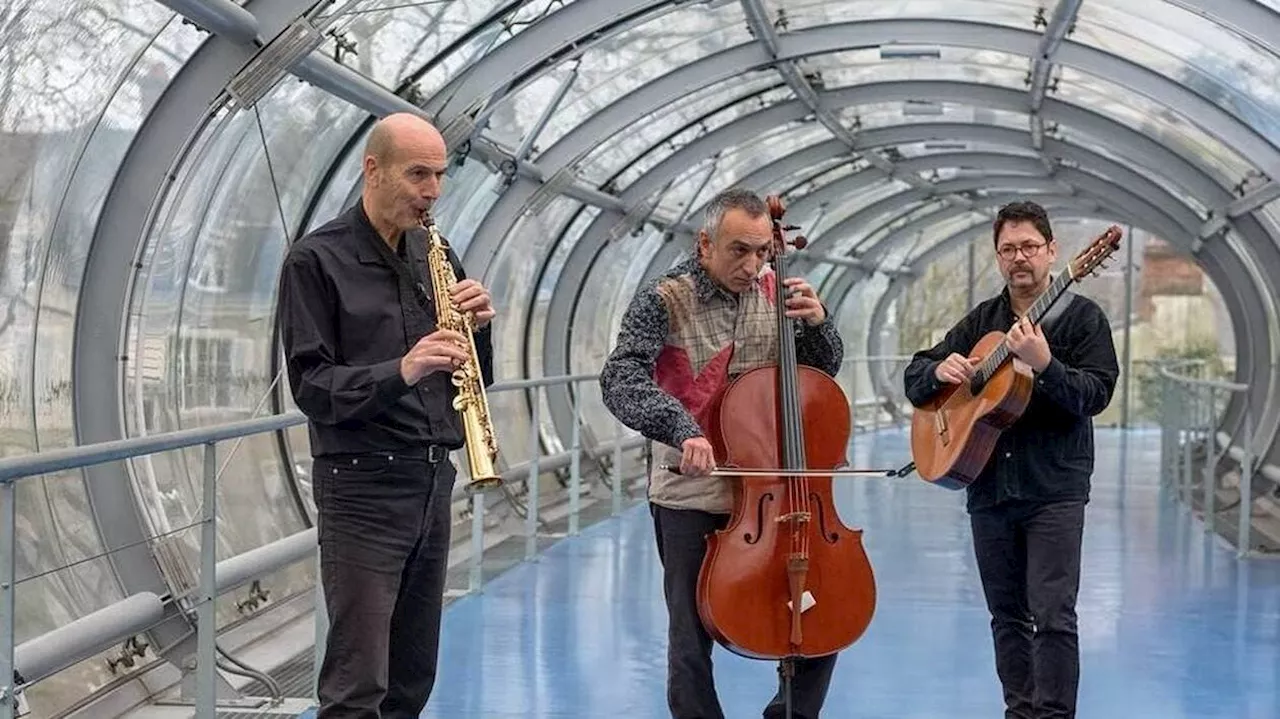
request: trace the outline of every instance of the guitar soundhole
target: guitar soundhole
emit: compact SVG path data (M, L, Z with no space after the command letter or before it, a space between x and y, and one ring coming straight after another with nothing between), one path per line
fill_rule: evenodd
M831 544L835 544L839 539L839 534L833 531L828 533L825 522L825 509L816 494L811 494L810 499L818 510L817 523L819 531L824 540Z
M761 498L757 506L757 528L762 528L764 524L764 502L773 500L773 493L765 493ZM754 535L749 531L744 533L744 540L749 544L754 544L760 541L763 532L758 532Z

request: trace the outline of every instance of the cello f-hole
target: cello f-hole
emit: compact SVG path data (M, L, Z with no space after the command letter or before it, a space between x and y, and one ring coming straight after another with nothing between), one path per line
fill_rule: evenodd
M744 533L744 539L747 544L755 544L759 541L763 533L762 529L764 525L764 505L766 501L772 501L774 498L772 493L764 493L757 504L757 516L756 525L757 531L754 536L750 531Z
M826 527L824 505L816 493L811 493L809 496L810 501L817 507L817 525L823 539L830 544L834 544L839 541L839 534L835 531L828 532Z

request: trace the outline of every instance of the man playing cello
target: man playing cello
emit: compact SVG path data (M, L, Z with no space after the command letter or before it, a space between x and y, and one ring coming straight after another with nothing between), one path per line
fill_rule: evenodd
M723 719L724 715L715 691L711 657L713 642L698 616L697 587L708 535L726 526L732 506L732 487L721 478L708 476L716 462L704 427L709 402L732 378L752 368L777 362L778 335L772 300L776 279L771 270L761 273L771 251L772 229L769 210L759 195L732 188L717 195L708 205L705 222L697 240L697 258L684 262L639 289L626 311L616 346L602 369L600 380L604 405L624 424L656 443L655 466L680 466L679 474L657 468L649 478L648 494L659 556L664 568L664 591L669 620L668 703L674 719ZM834 323L810 285L800 277L782 280L790 292L786 315L804 320L804 328L796 338L797 361L835 375L842 361L843 345ZM816 719L825 699L837 655L798 661L794 681L794 716ZM766 719L784 716L782 687L762 713Z

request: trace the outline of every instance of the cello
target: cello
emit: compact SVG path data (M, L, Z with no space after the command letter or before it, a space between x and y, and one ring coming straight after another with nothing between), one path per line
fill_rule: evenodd
M698 613L709 634L729 651L753 659L777 660L784 685L787 716L791 716L791 680L795 659L832 655L857 641L869 626L876 603L875 577L862 543L862 530L848 528L838 516L832 492L832 476L862 472L842 472L851 431L849 401L833 377L816 368L798 365L795 341L797 320L785 316L787 245L781 220L786 208L779 196L766 197L773 224L772 258L778 350L777 364L754 368L736 377L711 401L706 430L719 468L712 474L727 477L734 484L732 513L726 528L709 536L697 586ZM805 239L798 236L792 244L803 249Z

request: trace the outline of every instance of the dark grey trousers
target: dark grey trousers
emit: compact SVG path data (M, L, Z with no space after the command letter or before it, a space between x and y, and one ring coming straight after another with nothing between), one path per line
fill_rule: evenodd
M1006 704L1005 719L1071 719L1075 717L1080 666L1079 658L1076 605L1079 583L1085 502L1076 501L1041 504L1015 504L974 512L971 521L976 558L991 619L997 671Z
M668 703L673 719L725 719L715 690L712 666L713 641L701 622L697 607L697 582L706 549L706 537L714 531L726 527L728 515L689 510L678 510L650 504L659 556L664 568L664 591L669 620L668 643ZM817 719L826 697L837 655L797 662L792 683L792 719ZM778 691L763 711L764 719L786 719L782 682L779 678Z
M339 459L317 458L313 464L313 491L317 507L322 581L330 624L318 685L320 705L316 719L417 719L426 704L436 677L439 630L451 528L450 497L456 473L448 459L433 465L423 460L366 455Z

